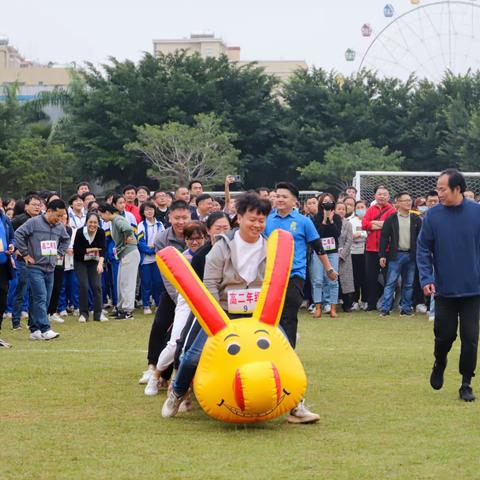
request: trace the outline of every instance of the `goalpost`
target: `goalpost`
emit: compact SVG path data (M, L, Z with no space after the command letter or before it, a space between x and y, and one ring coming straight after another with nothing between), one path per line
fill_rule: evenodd
M419 172L379 171L357 171L353 181L353 185L357 190L357 199L362 199L368 202L374 201L374 190L377 185L384 185L389 191L392 197L396 194L402 191L409 192L413 199L424 196L430 191L435 189L437 179L441 172ZM480 194L480 173L472 172L461 173L465 176L468 189L473 191L475 195Z

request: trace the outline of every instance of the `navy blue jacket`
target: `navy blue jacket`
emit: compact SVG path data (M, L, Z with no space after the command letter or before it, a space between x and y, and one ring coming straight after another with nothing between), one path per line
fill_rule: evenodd
M446 207L442 205L438 205L430 209L425 216L417 243L417 261L420 277L421 286L434 283L438 295L446 297L464 297L480 295L480 206L472 201L464 199L460 205L455 207Z

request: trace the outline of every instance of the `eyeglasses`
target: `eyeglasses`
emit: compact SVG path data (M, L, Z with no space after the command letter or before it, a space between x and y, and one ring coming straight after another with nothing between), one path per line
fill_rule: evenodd
M186 239L187 241L194 242L200 242L205 239L203 238L205 237L190 237Z

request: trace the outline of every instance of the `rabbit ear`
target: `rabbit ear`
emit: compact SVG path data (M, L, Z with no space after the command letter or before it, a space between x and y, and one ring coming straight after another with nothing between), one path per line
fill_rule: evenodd
M254 315L259 321L274 326L278 325L282 312L292 264L294 249L294 243L292 235L284 230L278 229L273 231L268 240L267 251L267 261L264 281Z
M191 266L184 256L177 250L173 247L169 246L156 253L156 258L157 264L160 270L169 282L180 292L187 302L198 321L209 336L213 336L227 326L229 319L214 297L208 291L200 280Z

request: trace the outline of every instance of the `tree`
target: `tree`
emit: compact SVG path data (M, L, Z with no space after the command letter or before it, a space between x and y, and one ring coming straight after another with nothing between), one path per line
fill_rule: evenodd
M389 154L388 147L378 148L373 146L370 140L362 140L351 144L345 143L330 148L325 155L325 162L322 164L316 161L312 162L304 168L300 168L301 175L310 182L311 187L320 189L324 189L333 186L342 191L346 186L350 184L357 170L392 171L399 171L403 160L401 153L397 151Z
M3 161L0 167L0 182L4 194L19 196L30 190L48 189L55 190L61 195L64 190L70 190L72 186L75 161L73 154L66 152L62 145L48 143L46 139L39 137L25 137L18 141L10 141L0 152Z
M238 151L232 145L236 135L221 130L221 121L213 114L200 114L195 116L195 125L191 126L175 122L170 122L160 126L145 125L136 128L138 141L129 143L125 147L126 151L140 152L152 167L149 171L150 175L157 179L162 187L167 187L184 185L194 179L200 179L207 187L222 182L226 175L236 172L235 164L238 160Z

